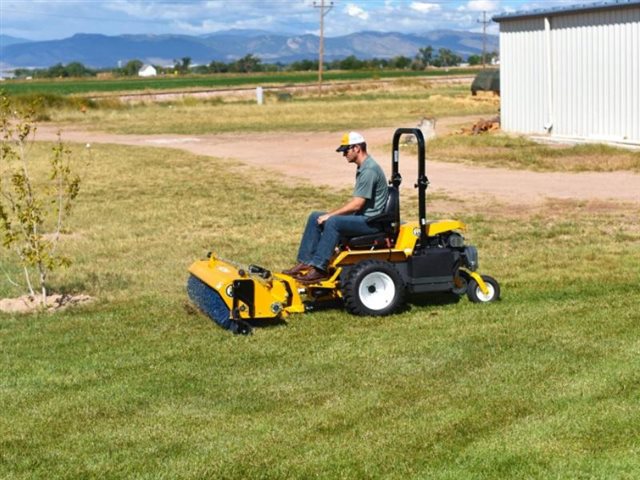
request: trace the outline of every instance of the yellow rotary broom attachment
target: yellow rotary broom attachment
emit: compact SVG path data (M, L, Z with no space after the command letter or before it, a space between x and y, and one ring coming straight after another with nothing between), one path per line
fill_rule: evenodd
M209 259L194 262L189 269L190 274L187 284L187 291L190 298L196 306L221 327L240 334L250 334L255 320L273 320L284 319L291 313L301 313L306 310L294 279L284 274L273 274L268 270L255 265L250 265L245 268L210 255Z

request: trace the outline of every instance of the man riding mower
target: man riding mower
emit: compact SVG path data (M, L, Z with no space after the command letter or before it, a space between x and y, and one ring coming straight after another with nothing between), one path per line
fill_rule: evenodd
M467 227L459 220L426 221L426 192L429 182L426 175L425 141L420 129L400 128L393 133L392 172L383 209L377 213L366 218L367 225L374 227L364 233L342 238L325 265L310 265L321 274L308 275L309 269L301 257L299 264L287 273L277 273L256 265L244 267L210 254L208 259L196 261L191 265L187 288L191 300L217 324L236 333L248 334L260 322L284 319L291 314L305 312L322 303L339 301L351 314L379 316L392 314L403 306L407 294L446 292L459 296L466 293L470 301L485 303L497 300L500 296L500 286L493 277L478 274L478 253L474 246L466 245L462 233ZM418 220L401 223L399 189L402 179L399 170L399 140L404 134L416 136L418 150L418 177L415 186L418 190Z

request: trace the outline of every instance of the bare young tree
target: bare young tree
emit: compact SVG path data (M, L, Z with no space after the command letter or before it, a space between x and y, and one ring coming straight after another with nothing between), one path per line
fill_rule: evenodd
M23 269L26 286L34 298L38 289L41 296L41 304L45 306L47 295L47 282L49 273L57 267L69 265L71 260L59 254L57 250L61 233L79 191L80 177L71 171L71 151L62 143L60 134L50 153L46 179L40 178L36 180L32 147L37 129L34 107L18 109L5 94L0 91L0 131L2 136L0 150L0 238L3 246L16 254ZM37 277L35 287L31 276L35 270Z

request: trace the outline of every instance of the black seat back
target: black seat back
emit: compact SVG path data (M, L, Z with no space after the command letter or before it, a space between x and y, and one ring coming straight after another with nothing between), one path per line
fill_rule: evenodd
M399 189L398 187L392 185L388 187L388 198L383 212L368 219L367 223L372 226L376 226L389 235L395 240L395 236L397 235L400 223L400 212Z
M398 234L400 222L400 214L399 191L398 187L393 185L388 187L388 198L383 212L367 219L367 223L371 226L378 228L380 232L372 234L341 239L341 245L350 249L371 249L390 248L394 246Z

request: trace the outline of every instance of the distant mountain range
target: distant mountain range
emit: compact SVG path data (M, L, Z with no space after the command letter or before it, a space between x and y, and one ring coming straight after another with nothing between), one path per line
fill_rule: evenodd
M6 35L0 34L0 49L11 44L22 43L30 42L31 41L23 38L14 37Z
M190 57L193 64L207 64L214 60L228 63L249 54L257 56L265 63L289 63L299 60L317 58L320 37L309 34L294 36L277 34L256 30L231 30L202 36L172 35L131 35L109 36L94 34L77 34L65 39L46 41L31 41L0 35L0 66L4 69L15 67L48 67L58 63L65 64L76 61L93 68L113 67L133 59L156 65L172 65L177 58ZM339 37L325 38L324 53L326 61L344 58L354 54L358 59L387 58L403 55L409 57L415 56L419 48L431 45L437 53L438 48L448 48L464 58L482 52L483 34L460 31L441 30L420 34L410 34L382 32L361 32ZM498 50L498 36L487 35L487 52Z

